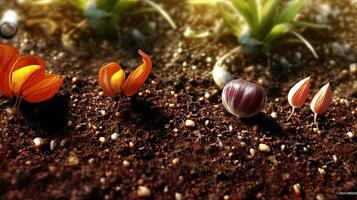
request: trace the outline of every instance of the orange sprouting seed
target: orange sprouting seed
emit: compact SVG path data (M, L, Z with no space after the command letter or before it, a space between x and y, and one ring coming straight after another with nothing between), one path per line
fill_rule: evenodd
M310 77L304 78L306 79L301 80L293 86L290 90L288 94L288 101L289 103L292 107L292 111L290 115L287 120L289 120L292 115L294 114L295 108L300 108L305 102L307 98L309 93L310 83Z
M9 98L12 98L13 94L11 90L10 79L12 66L16 63L19 58L19 53L17 49L9 45L0 42L0 92L4 95Z
M311 109L314 113L314 122L318 130L319 130L319 128L317 122L317 115L320 114L326 113L330 105L332 98L330 83L327 83L316 93L311 102L310 107Z
M130 74L126 80L125 77L125 72L118 63L110 63L102 67L99 71L99 82L104 92L108 96L113 97L123 92L127 96L132 96L137 92L148 77L152 69L152 62L149 56L140 50L137 52L141 55L143 63L132 72Z
M25 56L20 57L18 50L11 46L0 43L0 90L3 94L9 98L16 96L17 101L15 106L18 106L18 100L24 99L29 102L36 103L44 101L49 99L53 97L58 90L61 85L62 85L63 79L56 75L46 73L45 68L45 64L42 58L36 57L31 55Z

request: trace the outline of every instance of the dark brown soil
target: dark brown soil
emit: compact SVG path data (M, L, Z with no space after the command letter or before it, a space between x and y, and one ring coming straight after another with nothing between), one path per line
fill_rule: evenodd
M67 31L81 20L77 14L67 7L55 8L39 8L41 12L21 8L11 1L0 0L0 12L7 8L16 8L25 21L32 18L47 16L57 21L59 28L54 35L49 36L38 26L21 25L17 36L10 42L25 54L32 53L46 58L48 69L65 77L64 85L53 99L39 104L29 104L25 102L20 106L23 119L18 119L11 111L12 101L0 96L0 199L138 199L138 186L146 186L151 192L149 199L188 199L352 199L357 196L339 196L337 192L357 192L357 143L356 136L357 100L356 73L348 67L356 61L335 55L327 50L333 41L350 43L350 53L357 50L355 11L357 4L350 0L332 1L317 1L330 4L341 11L339 16L331 20L332 31L301 31L316 47L321 59L315 60L304 47L293 45L278 46L268 58L250 58L246 56L236 56L228 62L236 78L254 79L267 89L269 101L264 111L253 118L239 119L227 113L221 103L221 92L214 84L210 72L216 59L237 45L236 39L226 35L216 41L212 39L194 40L186 39L181 35L188 26L198 30L212 26L215 17L213 8L190 8L181 3L163 3L178 24L178 30L172 30L158 15L149 15L132 21L144 21L136 26L145 27L145 21L155 21L158 27L156 32L150 33L143 49L152 55L154 66L152 73L138 95L131 97L120 96L114 99L103 95L97 81L97 71L102 64L112 61L119 61L128 72L141 62L136 52L139 47L130 36L123 36L121 42L114 37L105 38L79 30L75 36L75 52L67 51L61 43L61 33ZM333 91L333 102L328 112L317 119L323 131L317 132L313 123L313 114L307 104L294 115L290 121L286 122L290 109L287 100L287 92L295 82L309 75L313 78L311 97L323 84L330 81ZM41 148L34 148L33 139L39 136L45 141ZM259 151L259 143L270 146L270 152ZM290 61L291 66L283 66L280 61L283 56ZM303 55L300 62L293 62L296 51ZM187 118L195 122L195 127L185 127ZM118 140L110 139L113 132L118 134ZM49 143L56 144L51 151ZM300 193L294 190L300 184ZM353 137L348 136L347 132L352 132ZM196 13L202 13L203 17L199 17ZM133 24L129 19L125 24Z

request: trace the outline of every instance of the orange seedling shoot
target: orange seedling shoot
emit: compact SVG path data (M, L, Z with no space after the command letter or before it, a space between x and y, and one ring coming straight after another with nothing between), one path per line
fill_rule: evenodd
M309 93L310 83L310 77L304 78L306 79L301 80L293 86L290 90L288 94L288 101L292 108L291 114L289 116L287 120L288 121L294 113L295 109L298 108L299 108L305 103Z
M318 130L319 130L319 128L317 122L317 115L320 114L326 113L330 105L332 98L330 83L327 83L316 93L311 102L310 107L311 109L314 113L314 122Z
M110 63L103 66L99 71L99 82L104 92L108 96L113 97L118 95L122 93L126 96L132 96L137 93L140 88L148 77L152 69L152 62L149 56L142 51L140 49L138 52L142 58L142 64L133 71L130 74L126 80L124 71L118 63Z
M60 87L62 85L63 79L56 75L46 73L44 59L30 55L20 57L18 50L10 45L0 44L0 92L9 98L16 97L16 102L14 107L18 109L21 100L23 99L31 103L36 103L48 100L53 97Z

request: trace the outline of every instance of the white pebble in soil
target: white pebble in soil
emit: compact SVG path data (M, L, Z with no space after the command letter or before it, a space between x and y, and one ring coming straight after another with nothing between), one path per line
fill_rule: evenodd
M143 198L152 196L151 195L151 191L148 187L144 186L139 186L137 190L137 196Z
M355 135L351 132L347 132L347 135L349 138L353 138L354 136Z
M182 200L182 194L177 192L175 194L175 199L178 200Z
M293 189L296 195L300 195L301 193L301 187L299 183L293 185Z
M52 151L56 148L57 144L55 140L51 140L50 143L50 150Z
M272 112L271 115L271 116L273 119L277 119L278 115L276 112Z
M250 148L249 152L250 150L250 154L253 158L255 156L256 150L252 148Z
M357 63L353 63L349 65L349 70L351 74L356 74L357 72Z
M117 140L119 135L117 134L119 133L115 133L111 134L111 140L116 141Z
M188 127L195 127L195 122L192 120L189 119L185 121L185 126Z
M172 161L173 166L174 165L178 165L180 161L179 158L174 158Z
M265 152L269 152L270 151L270 147L267 145L262 143L258 145L260 146L258 147L259 151Z
M130 162L126 160L123 161L123 166L125 167L129 167L130 166Z
M106 139L105 141L105 137L99 137L99 142L103 144L104 142L105 144Z
M325 198L323 194L320 193L316 195L316 200L325 200Z
M33 141L35 148L41 148L41 146L42 146L44 142L42 138L40 137L38 137L33 140Z

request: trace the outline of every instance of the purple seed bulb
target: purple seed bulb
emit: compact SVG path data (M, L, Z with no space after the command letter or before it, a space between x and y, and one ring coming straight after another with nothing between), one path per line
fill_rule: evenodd
M266 92L265 92L264 88L252 82L240 79L236 79L231 81L227 83L223 89L222 96L222 102L227 111L234 115L238 117L250 117L256 114L264 108L266 104L267 98Z

